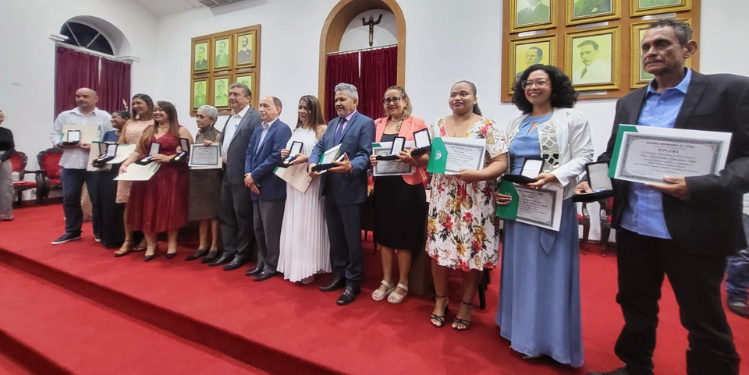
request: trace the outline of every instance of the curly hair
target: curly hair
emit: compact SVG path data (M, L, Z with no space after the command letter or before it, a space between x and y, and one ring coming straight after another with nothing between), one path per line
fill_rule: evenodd
M549 77L551 85L551 104L553 108L573 108L580 94L574 89L570 80L559 68L549 65L537 64L527 68L521 75L513 86L513 94L512 101L520 111L526 114L532 112L533 106L528 100L525 95L525 91L522 87L522 82L526 80L533 71L541 70L547 73Z

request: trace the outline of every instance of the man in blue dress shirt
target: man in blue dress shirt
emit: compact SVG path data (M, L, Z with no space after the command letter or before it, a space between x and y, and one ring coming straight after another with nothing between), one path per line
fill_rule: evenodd
M644 69L655 77L651 84L624 97L617 104L613 130L606 152L599 157L599 161L610 161L620 123L669 128L724 132L733 133L725 169L718 174L683 178L663 176L664 183L642 184L614 179L614 208L611 226L617 229L618 301L622 309L625 324L616 343L615 353L627 366L605 374L614 375L653 375L652 355L655 348L660 295L664 275L668 277L680 308L681 323L688 331L687 374L738 374L739 359L721 301L720 287L726 264L726 257L747 246L742 225L742 194L749 192L749 78L726 74L704 75L686 68L683 63L696 52L697 46L688 23L672 20L661 20L649 26L641 42L641 56ZM590 192L587 182L578 185L578 192Z

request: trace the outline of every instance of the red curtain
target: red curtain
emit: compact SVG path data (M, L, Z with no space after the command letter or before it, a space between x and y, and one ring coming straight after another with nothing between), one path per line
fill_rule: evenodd
M125 110L125 105L122 103L129 103L131 78L130 72L132 68L130 64L105 59L101 59L101 69L99 83L96 90L99 97L97 107L111 113L117 111Z
M55 117L61 112L75 107L75 94L76 90L83 87L87 87L95 90L98 84L99 66L100 57L82 53L63 47L57 47L56 52L55 96Z
M361 86L359 89L359 111L369 117L375 119L386 116L382 101L383 96L387 88L397 84L397 47L385 48L361 52Z
M334 106L335 86L339 83L348 83L356 86L359 93L361 89L359 74L359 52L354 53L340 54L327 56L325 102L325 117L328 121L336 117L335 104Z

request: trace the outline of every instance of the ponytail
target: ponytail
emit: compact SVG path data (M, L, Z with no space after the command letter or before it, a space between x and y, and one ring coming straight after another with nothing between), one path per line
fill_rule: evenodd
M482 113L477 103L473 105L473 113L478 114L476 115L482 116Z

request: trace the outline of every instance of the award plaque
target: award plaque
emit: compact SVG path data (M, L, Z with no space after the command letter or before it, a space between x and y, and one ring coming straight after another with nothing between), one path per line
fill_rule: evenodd
M425 154L431 150L431 140L427 129L423 129L413 133L415 145L416 149L412 150L411 153L412 156L417 156Z
M66 133L66 140L61 144L69 146L75 145L81 142L81 131L79 130L68 130Z
M102 143L104 142L98 144L99 148L99 156L92 163L93 166L97 168L101 168L105 166L107 162L114 159L117 153L118 145L115 143Z
M327 170L336 166L332 161L340 161L344 160L345 154L341 155L341 146L340 144L328 150L322 155L318 164L312 167L312 171L317 172L322 172Z
M592 191L591 193L576 194L572 198L572 202L592 202L606 199L613 196L613 188L611 180L608 175L609 171L609 164L606 162L595 162L586 164L585 168L586 168L589 184Z
M544 160L539 158L527 158L525 160L520 174L506 174L501 178L504 180L516 183L525 184L529 184L537 181L533 178L542 173Z
M160 153L160 144L155 142L151 144L151 145L149 153L146 157L136 160L135 163L139 165L145 165L149 164L153 161L152 157Z
M180 144L181 149L182 147L182 151L173 158L172 157L172 162L182 162L182 161L186 160L186 156L189 155L190 148L190 144L188 139L184 138L179 138Z
M389 155L377 155L375 160L382 161L394 161L399 159L398 155L403 151L406 141L404 137L397 137L393 140L391 149Z
M295 141L293 141L290 148L289 154L283 161L279 167L286 168L290 165L291 161L292 162L296 159L296 155L302 152L303 144L303 142Z

